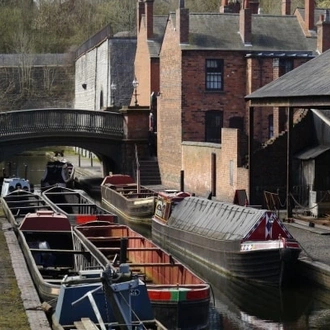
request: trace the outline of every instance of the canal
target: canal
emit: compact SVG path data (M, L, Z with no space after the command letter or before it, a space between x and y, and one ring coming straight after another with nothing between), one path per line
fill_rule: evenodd
M219 277L217 283L212 283L212 305L210 313L210 325L209 330L232 330L251 329L285 330L330 329L330 293L329 291L309 286L281 289L262 286L258 286ZM10 167L12 175L25 176L36 186L40 185L40 180L43 175L47 161L46 155L42 153L35 155L16 156L1 164L2 169ZM146 236L151 236L150 230L143 227L134 227L133 229ZM78 156L71 156L70 161L76 161L75 165L78 165ZM122 219L119 221L126 223Z

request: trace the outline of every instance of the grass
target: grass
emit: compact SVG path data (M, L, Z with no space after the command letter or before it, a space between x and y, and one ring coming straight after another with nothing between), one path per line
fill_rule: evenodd
M23 304L20 290L18 287L13 268L5 236L2 227L2 222L7 221L4 217L2 209L0 205L0 224L1 228L0 235L0 265L1 263L0 272L0 329L9 330L30 330L30 326L28 320Z

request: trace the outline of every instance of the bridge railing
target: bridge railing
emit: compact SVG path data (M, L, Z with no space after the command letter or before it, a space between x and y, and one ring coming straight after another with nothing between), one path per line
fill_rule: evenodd
M0 112L0 137L10 136L23 133L30 134L43 132L47 133L56 132L60 135L66 132L78 132L82 133L112 135L110 136L120 138L124 135L123 122L123 116L119 113L100 111L95 111L71 109L32 109L30 110L22 110L16 111Z

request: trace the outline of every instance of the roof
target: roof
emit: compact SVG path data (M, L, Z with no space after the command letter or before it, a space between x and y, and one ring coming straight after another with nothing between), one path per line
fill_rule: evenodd
M314 29L314 33L316 33L316 24L319 20L321 15L325 15L325 11L329 8L314 8L314 25L315 25ZM301 17L305 20L305 8L301 7L297 7L294 14L296 14L297 11Z
M327 51L318 56L284 75L245 97L247 100L251 100L251 105L275 106L318 107L330 107L330 87L329 83L330 71L330 50Z
M227 50L255 52L266 51L300 52L304 53L308 52L313 53L316 48L316 38L312 38L312 43L305 37L303 32L296 17L287 15L269 15L259 14L252 15L252 35L251 46L245 46L239 33L239 14L219 13L190 13L190 31L189 44L182 45L182 49L208 49ZM175 13L170 13L170 20L175 23Z
M267 211L259 209L239 206L239 205L210 200L198 197L187 197L177 205L175 207L168 222L168 226L184 231L193 232L197 234L206 235L209 239L230 240L241 240L247 235L259 221Z
M168 16L167 15L165 16L154 16L153 19L153 38L149 39L148 40L148 44L150 57L159 57L160 48L163 40L166 25Z
M317 158L319 156L325 152L329 150L330 150L330 146L318 145L318 146L311 148L300 153L296 155L295 154L295 158L302 160L308 160Z

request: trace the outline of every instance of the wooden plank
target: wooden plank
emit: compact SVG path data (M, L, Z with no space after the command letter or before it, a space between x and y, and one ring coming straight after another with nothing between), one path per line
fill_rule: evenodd
M88 318L82 318L81 321L84 326L84 329L89 330L99 330L97 326L96 326L94 322L93 322Z
M85 235L88 240L92 242L97 241L103 241L107 242L108 241L120 241L121 239L136 240L145 240L145 237L141 236L128 237L126 236L114 236L110 237L100 236L93 236L95 237L87 236ZM118 228L113 228L116 229Z
M134 271L133 267L161 267L178 266L182 266L182 264L178 263L132 263L128 261L127 263L132 271Z
M75 254L84 254L88 255L91 254L87 251L74 250L56 249L46 249L30 248L30 251L33 252L51 253L58 253Z
M74 324L77 330L99 330L99 328L94 324L96 323L92 322L89 318L82 318L81 321L75 321Z
M139 251L156 251L160 250L159 248L155 247L143 247L139 248L127 248L127 251L132 251L130 252ZM120 251L120 247L98 247L98 249L104 251L108 252L112 251L117 252L115 251Z
M23 206L11 207L10 210L18 210L23 209L21 210L28 209L34 208L35 209L40 208L44 208L46 209L51 210L53 209L49 206L45 205L30 205L26 206Z
M74 324L77 330L86 330L82 322L80 321L75 321Z

